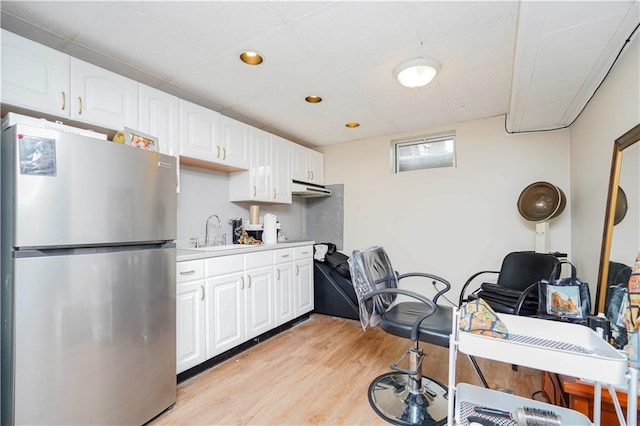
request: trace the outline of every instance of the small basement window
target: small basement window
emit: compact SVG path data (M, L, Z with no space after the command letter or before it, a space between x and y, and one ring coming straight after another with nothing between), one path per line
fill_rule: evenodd
M443 135L425 136L416 138L397 140L392 140L393 172L396 173L407 171L445 167L455 167L455 133L441 134Z

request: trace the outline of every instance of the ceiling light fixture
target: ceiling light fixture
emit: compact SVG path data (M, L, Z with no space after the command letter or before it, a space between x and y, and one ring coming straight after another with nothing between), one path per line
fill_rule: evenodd
M311 103L318 103L322 102L322 98L320 96L312 95L311 96L307 96L305 99L306 102Z
M431 82L440 69L440 65L438 61L430 58L416 58L399 64L394 70L394 74L402 86L414 88L425 86Z
M356 128L360 126L360 124L356 122L350 122L345 124L345 126L349 128Z
M240 60L245 63L251 65L258 65L262 63L263 62L263 58L258 52L252 51L245 51L240 54Z

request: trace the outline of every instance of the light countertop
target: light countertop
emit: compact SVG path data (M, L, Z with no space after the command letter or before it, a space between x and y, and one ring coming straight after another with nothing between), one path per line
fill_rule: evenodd
M208 258L231 255L249 253L261 251L282 249L303 246L314 245L315 241L293 241L274 244L244 245L239 244L233 245L219 246L197 248L178 248L176 252L176 261L182 261L196 260Z

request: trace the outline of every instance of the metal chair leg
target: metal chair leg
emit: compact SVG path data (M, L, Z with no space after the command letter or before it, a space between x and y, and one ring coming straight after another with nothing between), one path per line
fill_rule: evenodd
M385 373L374 380L369 387L369 401L375 412L390 423L406 426L413 425L444 425L447 421L448 389L445 385L422 375L422 364L425 356L421 349L416 346L408 350L396 363L392 364L393 372ZM402 368L397 365L406 358L409 365L407 369Z

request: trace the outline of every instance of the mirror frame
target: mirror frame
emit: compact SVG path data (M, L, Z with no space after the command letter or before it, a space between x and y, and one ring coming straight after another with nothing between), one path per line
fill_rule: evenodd
M604 225L601 249L598 283L595 304L596 309L594 313L604 312L606 297L608 273L608 269L613 231L616 205L622 160L623 151L627 148L640 141L640 123L615 140L613 147L613 152L611 166Z

